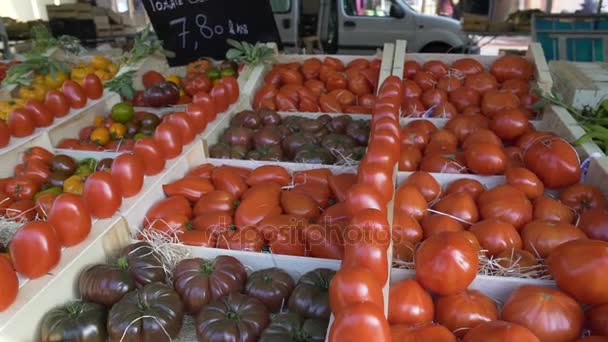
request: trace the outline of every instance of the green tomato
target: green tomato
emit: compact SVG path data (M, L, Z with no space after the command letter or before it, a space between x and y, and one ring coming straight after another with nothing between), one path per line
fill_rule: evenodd
M221 78L222 75L220 70L214 68L206 71L207 76L211 79L214 80Z
M137 140L141 138L147 137L150 135L141 132L134 135L134 140Z
M55 187L50 187L35 194L34 199L34 201L36 201L40 195L44 194L45 193L51 193L57 195L59 195L63 193L63 192L62 188L53 186Z
M133 119L135 115L134 107L130 104L125 102L121 102L116 104L112 107L111 114L112 119L117 122L125 124Z
M93 173L95 168L88 165L80 165L77 169L75 173L75 175L89 175Z
M221 71L221 76L224 77L229 77L236 76L236 71L233 69L225 69Z

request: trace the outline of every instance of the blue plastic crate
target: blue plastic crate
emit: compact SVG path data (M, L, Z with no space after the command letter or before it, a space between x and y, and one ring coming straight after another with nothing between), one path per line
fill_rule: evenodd
M565 59L571 61L603 61L607 58L604 55L605 48L608 43L608 15L589 15L558 14L554 15L536 15L533 17L532 32L532 39L540 43L544 51L547 60L554 60Z

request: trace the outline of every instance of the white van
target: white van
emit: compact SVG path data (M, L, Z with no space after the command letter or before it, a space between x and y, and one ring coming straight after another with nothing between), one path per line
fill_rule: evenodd
M462 52L476 53L480 51L462 30L459 22L450 18L420 14L413 9L405 0L271 0L274 17L285 49L294 51L303 46L302 37L318 35L326 53L368 54L383 46L384 42L393 42L398 39L407 39L407 52Z

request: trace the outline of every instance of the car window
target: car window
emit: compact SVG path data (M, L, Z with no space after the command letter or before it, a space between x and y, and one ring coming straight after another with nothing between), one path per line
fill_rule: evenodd
M389 15L391 1L375 0L343 0L343 4L345 13L350 16L356 16L379 17L385 17Z
M271 0L271 5L273 13L286 13L290 12L291 8L291 4L292 0Z

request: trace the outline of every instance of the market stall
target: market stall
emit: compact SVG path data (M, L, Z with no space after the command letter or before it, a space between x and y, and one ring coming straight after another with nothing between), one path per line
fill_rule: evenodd
M580 141L586 132L570 113L536 92L549 92L554 84L540 47L532 43L526 56L475 56L451 54L406 54L406 42L387 43L376 56L283 55L271 44L244 45L233 60L201 60L170 68L159 44L141 42L111 79L101 80L94 68L79 81L72 69L60 84L18 105L13 98L32 85L18 84L4 95L13 106L0 124L1 197L0 208L0 339L14 341L54 341L76 336L102 341L259 341L397 341L409 338L437 341L488 341L487 335L503 341L510 332L519 334L517 341L573 341L591 334L606 337L607 295L604 278L608 267L607 158L593 141ZM38 67L21 74L34 84L37 74L55 81L48 68ZM143 45L153 51L142 56Z

